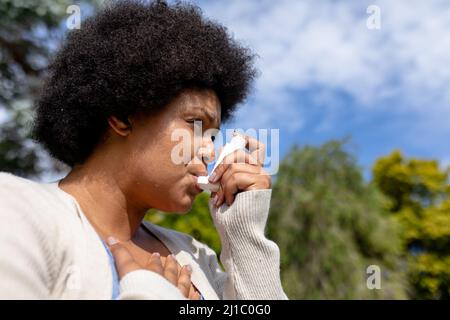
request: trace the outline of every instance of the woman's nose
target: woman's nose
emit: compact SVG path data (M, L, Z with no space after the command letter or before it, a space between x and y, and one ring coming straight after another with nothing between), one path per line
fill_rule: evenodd
M213 162L215 158L215 151L214 144L212 140L208 138L203 138L202 141L202 146L199 150L199 158L206 164Z

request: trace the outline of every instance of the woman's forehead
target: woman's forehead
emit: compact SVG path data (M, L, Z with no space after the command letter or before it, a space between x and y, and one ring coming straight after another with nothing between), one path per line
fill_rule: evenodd
M216 94L213 90L209 89L190 89L182 92L179 98L180 106L184 111L197 112L201 112L205 114L208 119L212 122L220 125L221 107L220 102Z

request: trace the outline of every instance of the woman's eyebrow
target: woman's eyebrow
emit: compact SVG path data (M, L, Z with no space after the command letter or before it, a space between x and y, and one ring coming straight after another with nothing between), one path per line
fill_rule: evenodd
M214 113L212 113L208 110L204 108L201 108L201 109L206 115L212 123L215 123L217 120L216 114Z
M212 112L207 109L203 107L199 107L192 110L192 111L196 112L200 112L203 114L207 117L211 124L217 124L218 127L220 127L220 122L218 118L216 113Z
M221 122L219 118L218 118L216 113L211 113L209 110L203 109L210 121L210 123L216 125L217 129L220 129Z

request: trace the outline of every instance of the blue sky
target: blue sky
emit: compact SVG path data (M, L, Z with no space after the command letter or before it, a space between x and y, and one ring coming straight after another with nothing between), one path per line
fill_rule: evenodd
M331 140L352 136L352 148L368 179L374 160L398 148L411 157L438 159L443 167L450 164L450 38L450 0L384 0L380 1L350 0L341 1L333 0L189 0L199 6L206 16L226 26L234 38L258 54L256 65L261 73L247 102L240 107L233 122L224 127L267 129L279 129L280 139L279 151L282 158L294 144L318 144ZM380 9L381 29L369 30L366 24L368 17L367 7L374 4ZM82 7L82 19L91 14L90 9Z
M375 159L397 148L402 150L407 156L438 159L443 166L450 164L450 29L450 1L431 1L400 0L372 1L296 0L288 1L242 0L221 1L192 1L199 5L206 16L225 25L237 40L253 49L259 55L257 66L261 73L255 84L255 88L248 100L241 108L231 126L242 128L280 128L280 152L283 156L293 144L318 144L327 140L351 135L355 153L367 177ZM369 5L377 5L381 11L381 29L369 30L365 24L369 16L366 10Z

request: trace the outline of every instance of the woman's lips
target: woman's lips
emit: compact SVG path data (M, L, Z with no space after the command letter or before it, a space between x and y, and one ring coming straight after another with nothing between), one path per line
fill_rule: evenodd
M195 183L195 187L199 194L200 193L203 191L198 185L196 181Z
M202 192L203 190L198 186L197 181L197 176L191 175L192 179L193 190L195 191L195 195L196 195Z

